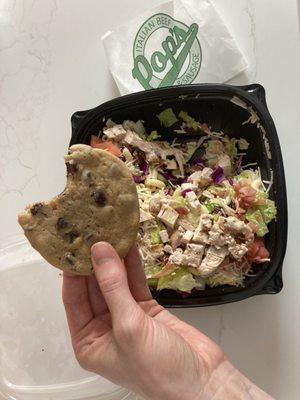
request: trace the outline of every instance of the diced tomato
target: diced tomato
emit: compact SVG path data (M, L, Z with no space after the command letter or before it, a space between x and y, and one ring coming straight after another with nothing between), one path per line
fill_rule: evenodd
M257 263L262 262L262 260L268 259L270 255L270 254L266 247L265 246L263 238L258 237L257 236L249 249L247 253L247 258L251 261L253 261Z
M91 147L98 148L104 150L105 150L118 157L120 157L122 153L121 152L120 148L113 142L109 140L104 141L100 138L92 134L90 142Z

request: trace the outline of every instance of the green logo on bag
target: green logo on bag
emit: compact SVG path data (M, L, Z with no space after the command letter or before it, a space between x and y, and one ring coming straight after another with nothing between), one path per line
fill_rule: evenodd
M198 29L198 25L194 23L189 26L181 22L174 19L166 14L161 13L151 16L140 28L135 39L133 49L134 67L132 71L133 78L138 80L145 89L192 83L198 74L201 66L202 58L201 47L197 37Z

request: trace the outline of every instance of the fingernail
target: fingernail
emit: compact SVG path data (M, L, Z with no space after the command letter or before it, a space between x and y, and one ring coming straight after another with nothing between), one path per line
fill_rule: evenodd
M92 246L91 251L92 258L94 262L97 266L100 266L107 263L112 261L115 260L115 252L113 248L109 243L103 242L98 242Z

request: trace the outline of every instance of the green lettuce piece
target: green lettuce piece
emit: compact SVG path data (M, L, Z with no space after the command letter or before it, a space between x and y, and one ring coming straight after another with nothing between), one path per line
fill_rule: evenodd
M213 219L214 221L218 221L218 220L220 216L219 214L212 214Z
M181 194L181 189L179 186L174 192L172 196L174 200L183 206L186 206L187 205L187 201L186 198L184 198Z
M268 199L266 204L258 207L266 224L270 223L272 220L276 218L277 210L275 204L276 203L272 200Z
M203 288L203 283L199 283L194 279L193 275L189 272L187 268L183 267L179 267L179 268L172 272L167 276L159 278L157 286L157 290L167 289L171 289L179 291L187 292L191 292L192 288Z
M151 242L153 245L161 243L161 239L159 233L162 229L161 225L158 226L150 232L150 238Z
M215 206L211 201L210 199L206 199L203 204L206 208L208 211L208 213L212 213L214 211L215 207Z
M158 133L155 129L155 131L153 131L148 135L146 137L146 141L149 141L150 142L157 139L158 137Z
M237 140L233 138L231 139L227 138L226 142L225 143L225 147L226 151L232 161L233 160L237 157Z
M191 127L196 130L198 128L198 124L197 121L186 112L184 111L180 111L179 116L181 119Z
M194 153L197 148L198 147L196 142L187 142L186 145L186 159L187 161L190 160L191 157Z
M167 108L159 114L157 116L162 126L166 127L170 127L175 124L178 120L172 109L173 108Z
M261 212L259 209L250 209L246 214L245 216L248 221L256 224L259 228L257 232L256 231L257 236L262 237L268 233L268 229Z
M147 282L148 286L156 288L157 287L158 279L153 278L149 278L148 280L147 278Z

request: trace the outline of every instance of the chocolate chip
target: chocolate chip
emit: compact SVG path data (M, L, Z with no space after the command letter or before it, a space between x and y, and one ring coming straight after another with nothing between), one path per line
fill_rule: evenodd
M76 161L72 160L68 161L70 162L66 162L67 174L68 175L66 176L73 175L78 171L78 167Z
M60 230L67 228L68 224L66 220L63 218L59 218L56 225L57 229Z
M36 203L31 207L30 211L32 215L36 215L43 207L43 203Z
M78 232L76 231L71 231L69 235L69 243L72 244L76 238L80 236Z
M98 205L103 206L105 205L107 200L106 197L105 193L103 189L99 187L97 187L92 193L92 195L95 201Z

